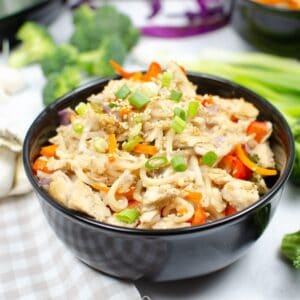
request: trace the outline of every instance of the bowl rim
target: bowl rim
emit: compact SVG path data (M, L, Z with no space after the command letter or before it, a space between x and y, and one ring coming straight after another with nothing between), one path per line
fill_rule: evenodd
M266 9L268 11L275 13L280 13L290 15L295 15L300 16L300 10L293 10L288 8L278 7L261 3L255 1L249 0L241 0L250 4L260 8Z
M251 205L235 214L216 220L210 223L206 223L198 226L180 228L166 229L142 229L123 227L101 222L85 216L62 205L49 195L43 188L39 186L36 177L33 173L30 162L30 140L33 139L32 134L36 126L46 115L48 111L53 110L58 106L69 98L83 91L104 83L110 80L120 78L120 76L112 76L94 80L87 83L66 94L50 105L42 110L32 123L27 132L25 137L23 149L23 162L26 174L34 190L42 200L67 217L72 219L85 225L104 230L133 235L146 236L169 236L193 233L213 229L229 223L235 223L266 203L275 195L286 182L292 171L295 153L293 136L290 128L287 122L279 110L262 97L251 90L243 86L223 78L203 73L191 72L187 72L188 77L191 76L213 81L228 85L234 90L238 89L243 90L250 95L254 97L260 102L269 110L279 118L282 127L288 138L288 145L289 152L287 156L287 162L282 174L271 189L257 201Z

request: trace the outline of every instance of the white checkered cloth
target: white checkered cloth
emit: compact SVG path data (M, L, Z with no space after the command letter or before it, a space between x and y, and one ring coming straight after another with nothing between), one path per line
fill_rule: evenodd
M88 267L75 258L54 234L43 215L37 199L33 193L24 196L8 198L0 201L0 299L44 299L70 299L74 300L78 299L129 300L141 299L140 295L133 284L115 279L93 270Z

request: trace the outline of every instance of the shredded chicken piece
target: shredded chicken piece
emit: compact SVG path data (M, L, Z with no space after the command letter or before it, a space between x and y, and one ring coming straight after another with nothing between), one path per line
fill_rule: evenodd
M259 195L257 187L253 182L243 180L235 179L234 179L229 182L225 184L222 190L222 193L223 199L227 201L230 205L234 207L239 211L249 206L255 202L259 199Z

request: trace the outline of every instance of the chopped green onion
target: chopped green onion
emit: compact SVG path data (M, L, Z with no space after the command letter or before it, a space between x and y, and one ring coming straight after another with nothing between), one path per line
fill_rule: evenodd
M187 113L188 117L195 117L197 115L199 108L199 102L195 101L190 101L192 102L189 102Z
M175 131L174 132L179 134L183 132L183 131L186 127L186 122L179 117L177 116L175 116L171 124L171 128Z
M143 122L143 118L142 114L136 114L133 119L136 124L141 123Z
M112 102L107 105L111 108L118 107L119 105L113 102Z
M115 94L116 97L120 99L125 99L131 92L129 88L128 88L126 84L124 84Z
M179 117L183 120L186 121L186 112L182 109L178 107L175 107L173 113L174 111L174 116L178 116Z
M115 215L116 218L120 221L124 223L130 224L134 222L138 219L140 214L138 210L135 208L126 208Z
M165 87L169 87L173 78L173 74L171 72L165 71L162 75L162 86Z
M205 165L212 167L215 162L217 161L218 157L216 153L212 151L210 151L206 153L202 158L202 163Z
M108 146L107 143L104 138L99 137L95 137L97 138L94 138L93 143L95 150L101 153L104 153L107 149Z
M88 108L87 104L83 102L81 102L75 107L75 111L76 111L78 115L82 116L83 115L87 112Z
M182 172L186 170L187 168L187 163L184 157L180 155L177 155L173 157L171 161L171 164L174 170L178 172Z
M167 160L166 156L158 156L154 157L150 158L152 159L147 160L145 164L145 168L150 171L151 170L155 170L165 166L168 164L168 160Z
M93 109L95 113L99 113L99 114L103 113L103 110L100 104L91 102L92 103L89 103L92 109Z
M135 91L137 92L133 93L129 99L129 102L134 106L139 109L141 108L149 102L149 98L140 92L139 91Z
M136 136L130 139L125 143L123 143L122 148L124 151L128 151L129 152L133 150L137 145L143 141L143 138L139 136Z
M182 93L182 92L174 90L172 90L171 93L170 97L171 99L172 100L176 102L180 102L181 99L183 94Z
M72 125L73 131L78 134L82 134L82 133L84 129L84 124L83 124L80 122L74 122Z

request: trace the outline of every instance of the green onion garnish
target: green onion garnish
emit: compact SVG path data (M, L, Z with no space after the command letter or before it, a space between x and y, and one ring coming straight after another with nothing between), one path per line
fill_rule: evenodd
M128 88L126 84L124 84L115 94L116 97L120 99L125 99L131 92L129 88Z
M75 112L76 110L77 114L82 116L83 115L87 112L88 108L87 104L83 102L80 102L75 108Z
M162 86L165 87L169 87L173 78L173 74L169 72L165 71L162 75Z
M182 172L186 170L187 168L187 163L184 157L180 155L177 155L173 157L171 161L171 164L174 170L178 172Z
M123 143L122 148L124 151L128 151L129 152L133 150L137 145L143 141L143 138L139 136L135 136L130 139L125 143Z
M217 161L218 157L216 153L212 151L210 151L206 153L202 158L202 163L205 165L212 167L215 162Z
M113 102L112 102L107 105L111 108L118 107L119 105Z
M199 102L195 101L190 101L192 102L189 102L187 113L188 117L195 117L197 115L199 108Z
M174 90L172 90L171 93L170 97L171 99L172 100L176 102L180 102L181 99L183 94L182 93L182 92Z
M124 223L130 224L136 221L138 218L140 214L138 210L135 208L126 208L115 215L116 218L120 221Z
M73 131L78 134L82 134L82 133L84 129L84 125L80 122L74 122L72 125Z
M149 98L140 92L139 91L135 91L137 92L133 93L129 99L129 102L134 106L139 109L145 105L149 102Z
M177 116L176 115L172 121L171 126L171 127L174 131L174 132L179 134L183 132L183 131L186 127L186 122L179 117Z
M166 156L157 156L155 157L150 158L152 159L147 160L145 164L145 168L150 171L153 170L155 170L165 166L168 164L168 161Z
M103 113L103 110L101 106L99 106L101 105L96 103L90 102L90 105L92 109L93 109L95 113L99 113L99 114Z
M94 147L97 152L104 153L106 151L107 147L107 142L103 139L105 138L97 137L93 139L93 143Z
M186 121L186 112L182 109L178 107L175 107L173 113L174 111L174 116L178 116L179 117L183 120Z

